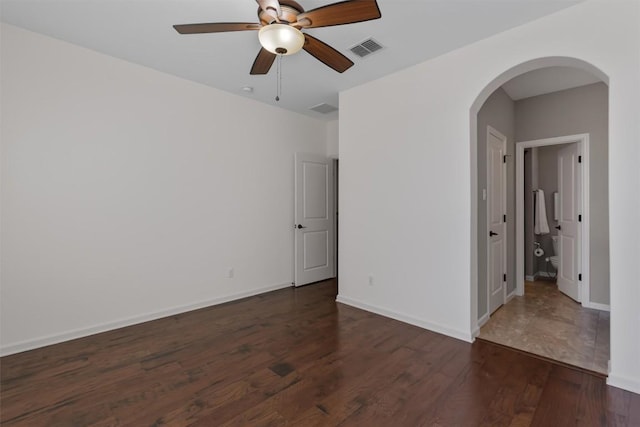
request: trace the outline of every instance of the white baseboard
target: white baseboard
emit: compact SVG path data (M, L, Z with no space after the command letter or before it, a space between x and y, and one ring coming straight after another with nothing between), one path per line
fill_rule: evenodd
M27 340L12 344L6 345L0 348L0 356L4 356L34 349L96 334L153 320L224 303L260 294L288 287L291 287L291 283L285 283L255 289L221 297L166 309L139 315L104 323L84 328L80 328L33 339Z
M606 304L597 303L591 302L587 302L582 304L583 307L587 308L596 309L598 310L610 312L610 306Z
M420 319L404 314L380 307L372 305L346 297L338 295L336 299L337 302L387 317L397 320L454 338L470 343L474 341L474 338L470 332L466 332L447 327L439 324Z
M531 282L536 281L537 277L535 274L533 275L525 275L525 280Z
M505 304L507 303L516 296L517 296L517 290L514 289L512 292L507 295L506 299Z
M630 379L613 374L610 373L607 379L607 384L611 386L633 392L640 395L640 380L636 380Z

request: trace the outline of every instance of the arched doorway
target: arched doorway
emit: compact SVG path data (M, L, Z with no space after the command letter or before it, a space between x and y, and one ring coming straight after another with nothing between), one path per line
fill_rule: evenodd
M521 80L525 76L540 76L542 72L556 68L570 70L577 70L594 77L593 82L599 82L601 95L599 100L604 99L604 120L607 121L608 77L593 65L574 58L560 57L547 57L526 62L507 70L488 84L473 103L470 113L471 129L472 195L472 211L478 213L472 219L472 249L471 247L473 276L471 293L472 297L472 330L477 337L480 328L489 318L492 312L516 295L522 295L523 286L516 286L517 280L522 285L524 278L518 276L524 269L516 263L522 261L524 250L528 255L529 249L523 247L522 238L516 243L516 224L519 220L522 227L523 218L516 216L515 179L516 173L516 142L537 139L542 139L542 137L533 138L528 135L542 135L546 138L553 137L564 137L569 135L588 132L584 130L577 132L573 130L587 128L589 126L557 126L553 135L554 126L549 126L550 129L537 129L538 133L527 132L525 112L531 110L524 107L533 103L515 97L512 93L506 94L504 90L511 82ZM518 111L518 120L510 119L517 124L510 130L506 120L497 120L497 127L505 131L509 141L506 151L500 155L505 164L500 166L504 168L507 179L505 186L504 218L505 222L500 230L500 234L506 233L506 244L491 246L489 238L485 234L497 225L487 225L487 210L491 202L491 197L497 197L492 191L487 192L488 186L487 172L490 167L486 165L487 140L483 139L488 125L485 103L497 106L495 99L500 90L505 98L513 97L513 105L518 105L518 108L510 107ZM599 158L593 173L600 175L596 181L608 181L608 165L606 157L608 129L605 123L604 140L597 143L604 144L604 158ZM607 304L582 304L586 307L608 308L608 233L606 239L606 269L598 270L599 274L597 285L606 282L606 297L603 301ZM597 208L589 209L583 213L590 217L598 217L595 213L591 215L592 211L605 211L605 219L598 224L597 230L608 228L608 201L605 196L604 201L600 200ZM534 93L530 99L540 103L543 98L548 106L551 99L559 99L548 94L558 90L553 87L556 81L551 80L547 82L550 87L545 96L538 96ZM493 246L504 248L504 265L492 261L500 258L494 254ZM585 252L587 262L602 250L597 249ZM536 118L533 122L544 125L546 121ZM526 334L526 329L520 319L517 323ZM500 268L504 268L504 274L492 274ZM490 127L498 136L503 134ZM520 203L519 216L524 212ZM495 304L496 296L503 300ZM607 318L607 345L608 349L608 316ZM535 327L528 331L535 333ZM550 354L538 354L549 357ZM589 235L587 227L585 235ZM528 348L520 348L524 350L531 350ZM588 269L585 277L589 276ZM522 163L522 157L518 160ZM585 286L589 287L588 281Z

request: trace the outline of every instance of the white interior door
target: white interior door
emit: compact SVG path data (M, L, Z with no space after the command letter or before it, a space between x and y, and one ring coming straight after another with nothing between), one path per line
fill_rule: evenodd
M580 227L579 218L581 203L581 181L578 144L574 143L566 146L559 150L558 159L559 218L557 227L559 239L559 265L557 277L557 282L559 290L578 302L581 302L580 285L578 278L580 254Z
M322 156L300 153L296 153L295 160L295 287L335 277L334 267L335 255L335 220L332 160Z
M504 303L506 291L506 226L505 222L506 208L506 165L504 161L506 152L506 137L491 127L488 127L487 134L487 208L488 242L487 255L488 293L489 315Z

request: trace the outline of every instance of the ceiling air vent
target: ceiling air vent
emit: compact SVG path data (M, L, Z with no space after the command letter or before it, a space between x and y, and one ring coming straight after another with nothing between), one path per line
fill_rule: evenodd
M350 48L351 52L358 56L362 58L382 49L384 47L373 39L370 38Z
M315 111L322 114L327 114L338 110L339 109L331 105L324 103L322 103L317 105L310 107L310 110Z

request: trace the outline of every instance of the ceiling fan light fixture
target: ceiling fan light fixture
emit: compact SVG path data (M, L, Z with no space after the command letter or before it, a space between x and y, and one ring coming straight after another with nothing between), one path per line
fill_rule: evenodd
M299 52L303 47L305 39L304 34L297 28L284 24L270 24L261 28L258 35L261 45L268 51L275 54L284 55L290 55Z

